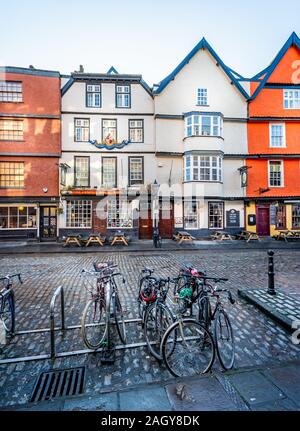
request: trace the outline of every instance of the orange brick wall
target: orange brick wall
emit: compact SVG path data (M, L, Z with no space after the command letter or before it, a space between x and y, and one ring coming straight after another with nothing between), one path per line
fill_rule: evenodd
M22 189L0 189L0 197L10 196L23 197L30 196L52 197L58 195L59 172L58 168L59 160L58 158L34 157L4 157L0 156L0 161L21 162L25 162L25 187ZM44 193L42 189L46 187L48 188L48 192Z

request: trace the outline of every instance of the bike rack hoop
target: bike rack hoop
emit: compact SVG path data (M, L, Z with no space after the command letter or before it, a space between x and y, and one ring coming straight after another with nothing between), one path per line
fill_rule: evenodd
M65 320L64 299L64 290L62 286L59 286L55 291L51 299L50 306L50 350L51 348L50 354L50 358L53 359L55 358L55 320L54 315L56 299L60 294L61 302L61 331L65 330Z

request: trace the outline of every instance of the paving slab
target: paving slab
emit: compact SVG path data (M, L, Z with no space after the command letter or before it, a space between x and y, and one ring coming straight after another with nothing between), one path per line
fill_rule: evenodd
M119 393L120 401L120 411L167 411L171 410L170 402L169 401L164 387L150 387L148 388L138 389Z
M276 368L264 371L263 374L271 380L278 387L285 393L287 397L291 398L300 408L300 372L299 365L291 365L289 366Z
M272 402L286 398L282 391L273 384L262 374L258 371L253 371L251 372L247 372L230 375L229 374L228 379L244 400L248 403L250 407L253 405L262 403Z
M288 399L284 399L278 401L278 400L270 402L252 406L251 409L253 411L296 411L300 409L297 406L292 400Z
M180 411L204 411L227 410L233 411L238 409L237 408L229 396L215 377L200 377L195 381L184 381L166 386L167 393L173 408Z
M117 393L106 393L108 394L103 394L99 396L91 396L82 398L70 399L66 400L64 404L63 410L72 411L114 411L118 410L118 397Z

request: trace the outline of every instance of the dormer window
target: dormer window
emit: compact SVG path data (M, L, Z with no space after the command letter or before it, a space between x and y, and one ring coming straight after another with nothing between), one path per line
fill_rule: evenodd
M207 106L208 104L208 92L206 88L198 88L197 91L197 105L200 106Z
M119 108L130 108L131 102L130 85L116 85L116 107Z
M223 120L221 115L206 115L198 113L193 113L185 116L185 137L200 136L216 136L221 137L222 135L223 124Z

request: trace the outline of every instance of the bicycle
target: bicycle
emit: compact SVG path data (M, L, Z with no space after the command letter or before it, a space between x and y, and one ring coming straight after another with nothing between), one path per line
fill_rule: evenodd
M220 297L220 292L227 292L229 302L233 305L235 302L230 291L227 289L223 289L213 286L207 280L211 280L215 283L225 282L229 280L225 278L203 277L203 284L204 288L202 296L199 300L198 305L199 308L198 313L198 320L204 325L206 329L212 332L215 343L218 358L223 369L226 370L232 369L234 365L235 355L235 348L234 337L231 323L222 303ZM209 296L215 300L214 308L212 305Z
M188 308L188 305L191 300L189 296L177 294L175 298L177 302L177 311L176 316L177 320L166 330L162 339L160 349L160 353L167 368L174 377L183 377L195 374L203 374L208 372L212 367L215 357L215 346L214 341L209 331L198 321L190 317L183 317Z
M150 352L157 360L161 361L162 359L160 348L162 337L167 329L174 321L173 313L166 303L170 282L175 282L169 279L158 278L155 283L153 292L154 296L154 300L151 304L147 306L144 317L144 334L147 345Z
M96 293L94 290L94 286L89 283L91 287L87 289L91 294L91 298L87 303L84 309L81 321L81 332L84 342L89 349L96 350L101 347L110 349L110 321L111 313L114 317L118 334L122 343L126 345L126 331L123 311L119 297L115 277L123 275L119 272L114 273L114 268L118 267L111 262L100 264L94 264L94 272L85 270L82 270L82 275L96 277ZM124 277L122 282L125 283Z
M147 308L155 299L155 285L157 281L157 277L153 274L155 269L148 268L146 267L140 271L138 282L138 299L137 297L138 302L139 316L142 320L142 326L143 328L145 313Z
M3 289L0 292L0 319L3 325L6 332L6 336L11 339L14 335L15 329L15 298L13 288L13 283L12 278L18 277L19 282L22 284L23 282L21 278L21 274L19 273L17 274L9 275L0 278L0 282L4 285Z

